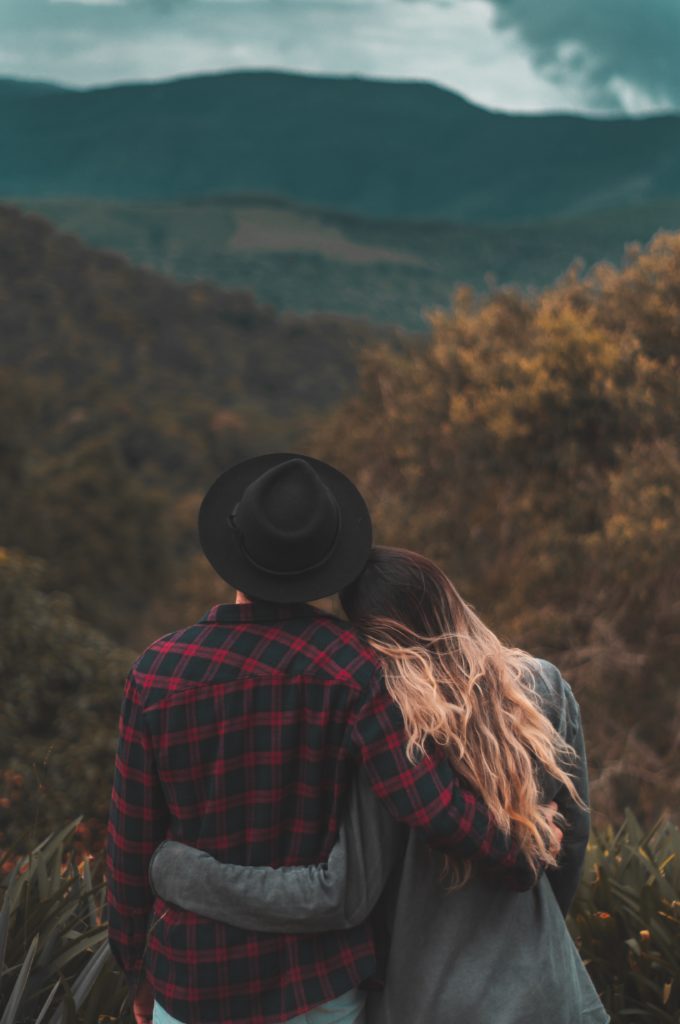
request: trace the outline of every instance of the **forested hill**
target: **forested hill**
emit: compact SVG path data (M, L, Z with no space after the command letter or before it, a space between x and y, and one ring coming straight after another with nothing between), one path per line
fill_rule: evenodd
M488 112L445 90L428 84L317 77L274 72L236 72L150 84L137 84L87 90L2 89L4 153L0 172L0 195L5 197L50 196L163 199L250 193L280 197L362 215L395 218L447 219L462 222L512 221L585 213L605 208L680 196L680 117L672 116L607 121L566 115L519 116Z
M73 237L57 232L42 218L0 205L0 334L0 365L43 377L61 379L73 402L78 402L79 390L96 385L101 393L107 384L129 397L140 384L146 389L140 395L146 408L184 389L207 403L223 406L261 402L263 413L290 415L291 409L326 406L344 394L354 374L353 350L372 340L399 338L399 331L332 316L305 317L279 314L255 302L246 292L227 292L206 283L183 285L153 271L134 268L121 257L89 249Z
M188 550L196 550L193 495L201 493L224 466L257 452L296 445L297 420L311 410L326 410L347 391L356 374L354 350L381 338L399 346L400 333L330 316L303 317L277 314L244 293L228 293L207 285L180 285L156 273L133 268L121 258L89 250L73 238L56 233L45 221L0 207L0 489L3 495L0 543L48 560L50 586L70 593L80 614L118 637L128 637L137 613L163 591L165 576L174 574L174 586L187 585L188 571L176 567Z
M153 268L180 280L209 280L223 288L251 290L261 302L300 313L329 312L422 330L429 310L449 306L454 286L463 283L485 291L491 274L499 284L540 287L551 284L578 256L587 267L604 259L616 265L622 262L627 242L646 242L660 229L680 229L680 199L525 225L479 225L368 219L287 202L240 197L186 201L164 201L80 199L23 199L19 205L40 214L64 231L75 234L88 246L119 252L135 264Z

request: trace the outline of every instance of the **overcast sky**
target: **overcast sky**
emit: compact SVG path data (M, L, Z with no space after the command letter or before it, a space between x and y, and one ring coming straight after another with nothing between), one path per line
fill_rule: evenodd
M40 79L81 86L243 68L278 68L318 73L347 74L397 79L412 78L436 82L488 107L516 111L561 110L642 113L680 108L680 0L0 0L0 76Z

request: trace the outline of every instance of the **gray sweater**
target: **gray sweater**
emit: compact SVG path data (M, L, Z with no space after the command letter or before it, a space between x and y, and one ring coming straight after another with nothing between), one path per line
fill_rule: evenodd
M548 776L541 777L544 800L555 799L567 820L559 867L545 872L530 892L514 892L478 873L463 889L448 893L441 881L444 856L428 848L412 831L392 819L359 772L339 835L326 865L274 868L222 864L208 853L167 839L155 850L149 867L152 888L162 899L196 913L249 929L279 932L315 932L350 927L372 914L385 982L384 991L369 991L367 1024L561 1024L605 1024L609 1020L568 931L564 918L576 892L589 832L589 813L576 807L564 787ZM578 764L567 766L584 801L588 799L587 768L579 708L570 688L554 665L544 661L534 683L545 713L578 754Z

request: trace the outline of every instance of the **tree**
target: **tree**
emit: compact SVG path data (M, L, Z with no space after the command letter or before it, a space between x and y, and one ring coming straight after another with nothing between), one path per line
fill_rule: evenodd
M677 613L680 606L680 524L675 510L680 506L680 235L659 235L646 250L632 249L623 271L600 265L584 278L576 267L541 294L499 288L483 299L459 288L451 310L431 313L432 341L399 354L381 346L363 354L358 391L321 430L322 453L344 467L365 490L376 519L378 541L421 550L440 562L486 620L507 639L557 661L574 684L586 718L596 805L612 813L630 801L648 818L671 805L680 784L673 766L680 726L677 679Z

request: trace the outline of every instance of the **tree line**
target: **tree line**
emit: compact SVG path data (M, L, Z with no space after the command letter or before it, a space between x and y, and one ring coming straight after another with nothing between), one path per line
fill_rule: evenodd
M556 662L574 687L585 720L595 812L615 821L629 804L645 822L677 806L680 783L675 765L680 724L677 679L679 581L680 235L659 235L647 248L631 248L622 271L602 264L586 274L576 267L540 293L501 288L482 295L459 288L450 308L433 311L426 339L332 317L287 317L207 285L180 285L58 235L39 219L0 209L0 477L4 498L0 527L1 675L5 693L0 811L1 846L33 825L37 805L43 832L78 814L101 818L109 797L123 674L135 652L155 637L190 622L229 594L199 553L195 532L196 509L207 486L224 465L258 451L287 448L326 458L348 472L365 492L375 521L377 542L416 548L437 560L480 614L505 640Z

